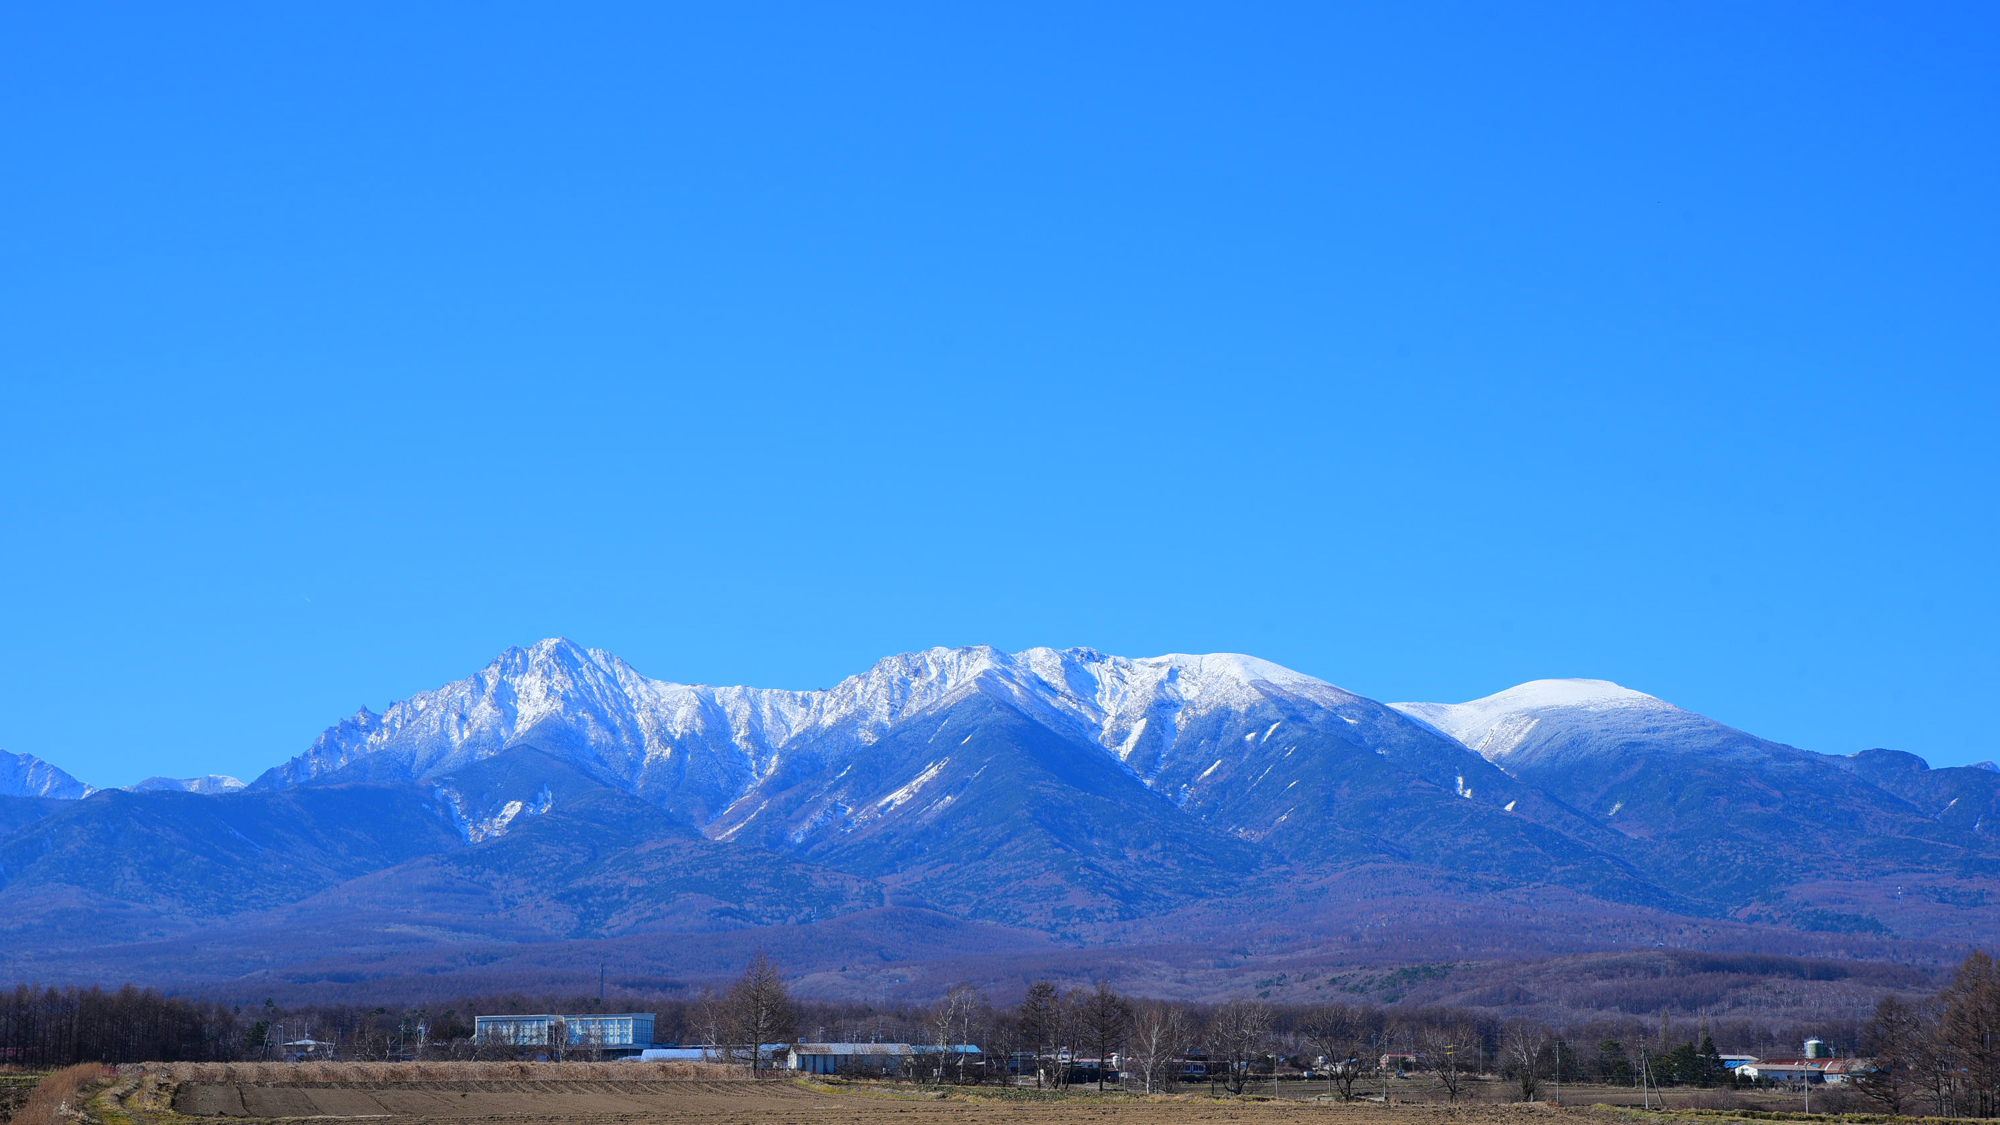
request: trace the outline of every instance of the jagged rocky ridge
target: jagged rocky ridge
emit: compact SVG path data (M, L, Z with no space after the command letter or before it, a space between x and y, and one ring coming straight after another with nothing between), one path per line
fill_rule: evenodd
M94 787L85 784L54 765L29 754L0 751L0 797L72 799L80 799L96 791Z
M157 776L148 778L125 788L135 792L158 791L173 791L206 794L221 794L237 791L246 787L244 782L231 776L211 774L193 778L172 778Z
M327 731L307 752L256 780L259 789L308 782L357 765L377 779L414 780L452 769L521 743L558 748L607 781L716 815L797 756L835 762L875 742L895 724L978 692L1007 702L1056 729L1095 743L1149 782L1168 772L1188 750L1177 736L1187 724L1279 696L1304 708L1374 725L1395 719L1382 705L1265 661L1229 654L1130 659L1083 650L1032 649L1012 655L985 646L930 650L891 657L827 690L812 692L678 684L648 679L612 654L555 639L507 652L475 676L393 705L381 716L365 710Z

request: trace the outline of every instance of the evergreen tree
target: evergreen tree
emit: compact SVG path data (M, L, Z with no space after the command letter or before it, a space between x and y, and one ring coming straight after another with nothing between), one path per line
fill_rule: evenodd
M1663 1083L1690 1085L1699 1083L1702 1072L1702 1063L1698 1048L1692 1043L1683 1043L1672 1048L1655 1059L1653 1064L1655 1077Z
M1631 1084L1635 1078L1631 1061L1624 1047L1619 1041L1607 1039L1599 1043L1596 1064L1596 1075L1600 1081L1610 1084Z
M1713 1086L1725 1075L1725 1066L1710 1036L1704 1035L1698 1051L1697 1063L1699 1070L1696 1081L1703 1086Z

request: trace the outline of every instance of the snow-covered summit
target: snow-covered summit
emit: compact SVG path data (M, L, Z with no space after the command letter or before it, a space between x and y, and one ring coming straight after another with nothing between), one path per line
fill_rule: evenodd
M1457 705L1459 708L1478 711L1531 710L1550 707L1645 706L1670 706L1657 698L1607 680L1583 678L1563 678L1530 681L1480 699Z
M1343 699L1354 697L1332 685L1267 661L1238 654L1172 654L1149 658L1111 657L1088 648L1055 649L1040 647L1009 654L988 645L936 648L884 658L866 673L851 677L824 693L800 693L816 698L815 719L821 726L856 720L865 727L885 726L934 706L975 684L1001 685L1024 701L1049 707L1091 729L1105 746L1116 745L1152 704L1164 698L1200 713L1256 698L1260 684L1272 689Z
M1458 704L1414 702L1395 703L1390 706L1425 722L1497 763L1521 747L1546 714L1623 709L1669 711L1678 710L1657 698L1605 680L1574 678L1530 681L1482 698Z
M1185 720L1275 695L1322 707L1339 707L1359 698L1323 681L1253 657L1236 654L1170 655L1137 659L1108 656L1087 648L1035 648L1010 654L989 646L942 647L891 656L825 690L809 691L687 684L649 679L611 653L554 638L507 651L474 676L394 704L378 715L365 709L325 732L306 753L258 779L260 788L305 782L366 761L371 776L413 779L448 771L522 743L562 752L605 779L637 790L660 784L704 786L711 793L702 804L711 813L772 772L790 751L809 744L822 756L869 745L893 724L979 691L1066 726L1123 758L1164 752Z
M97 790L45 761L29 754L0 751L0 796L41 797L65 799L80 799Z
M1767 741L1657 698L1609 681L1589 679L1534 680L1465 704L1396 703L1391 706L1430 725L1516 775L1524 768L1546 769L1577 761L1615 757L1642 750L1649 753L1696 754L1720 760L1761 761L1798 758L1806 752Z
M176 791L210 795L232 792L246 788L246 783L232 776L211 774L192 778L151 777L124 788L134 792L159 791Z

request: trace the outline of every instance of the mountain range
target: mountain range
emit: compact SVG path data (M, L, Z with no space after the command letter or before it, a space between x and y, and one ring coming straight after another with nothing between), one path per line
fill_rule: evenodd
M1931 767L1900 750L1831 756L1770 742L1605 680L1537 680L1470 703L1380 703L1258 658L1226 654L1128 659L1084 649L936 649L891 657L823 692L683 685L649 679L615 656L556 638L507 652L471 677L335 723L303 752L252 781L154 778L123 790L96 790L30 755L0 754L0 970L21 980L111 979L254 993L502 986L579 978L615 962L628 981L669 989L726 974L751 947L773 949L815 990L861 997L967 974L1001 982L1040 972L1111 975L1163 992L1323 990L1354 966L1432 965L1665 948L1941 962L2000 928L2000 770Z

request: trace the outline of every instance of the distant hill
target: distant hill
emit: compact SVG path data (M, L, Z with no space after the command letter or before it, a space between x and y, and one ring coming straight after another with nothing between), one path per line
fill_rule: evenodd
M1923 962L2000 930L2000 771L1929 768L1916 756L1883 750L1843 758L1780 746L1606 681L1539 681L1466 704L1383 704L1247 655L1118 658L1087 650L938 649L892 657L824 692L798 692L654 682L609 654L555 639L508 652L470 678L334 725L303 753L244 787L228 778L159 779L99 793L34 758L0 755L0 906L0 971L21 979L125 979L271 990L561 979L610 958L665 979L719 974L754 946L776 949L818 991L864 996L950 973L1114 972L1194 996L1240 987L1285 964L1283 986L1334 979L1331 967L1489 961L1673 949Z

